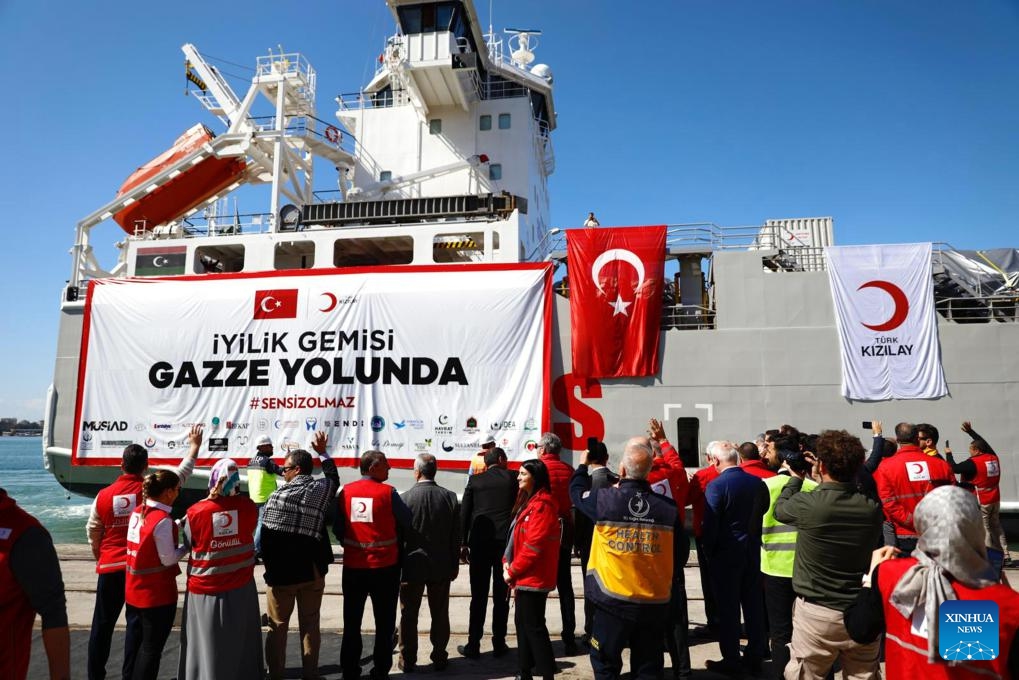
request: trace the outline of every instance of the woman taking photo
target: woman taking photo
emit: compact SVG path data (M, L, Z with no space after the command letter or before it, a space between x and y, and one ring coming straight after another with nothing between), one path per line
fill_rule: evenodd
M236 463L230 459L222 459L215 464L210 473L209 497L188 509L186 531L191 545L178 670L178 679L185 680L261 678L264 674L258 596L253 575L255 556L253 536L258 519L258 508L248 497L240 495L240 478Z
M556 587L557 564L561 532L555 500L551 497L549 475L546 467L538 458L522 462L518 475L518 496L509 540L503 560L503 577L515 594L515 623L518 639L519 680L530 680L536 674L547 680L555 675L555 663L549 633L546 625L545 612L548 593Z
M125 587L125 597L128 618L136 617L141 623L141 637L125 648L125 669L133 666L132 680L157 680L161 655L173 624L177 602L176 576L180 573L178 562L188 549L180 545L179 528L170 515L173 504L180 492L181 478L174 471L160 470L147 476L143 483L143 502L131 515L127 535L127 557Z

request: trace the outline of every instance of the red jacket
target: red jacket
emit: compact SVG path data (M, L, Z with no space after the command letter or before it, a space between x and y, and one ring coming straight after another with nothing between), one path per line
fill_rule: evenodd
M572 525L572 503L569 497L569 484L574 468L561 460L558 455L543 453L540 458L547 468L550 480L551 492L559 516Z
M702 526L706 502L705 491L709 483L718 477L718 470L710 465L697 471L693 476L688 487L685 504L691 506L693 514L693 529L695 537L700 538L702 534Z
M766 479L775 476L777 473L767 467L763 461L758 459L741 462L740 467L746 472L761 479Z
M985 680L990 677L1009 678L1009 651L1019 626L1019 593L1004 585L1000 584L981 589L970 588L958 582L951 583L959 600L989 600L997 603L999 632L998 655L995 660L964 660L949 666L947 662L929 664L927 658L928 639L912 633L913 624L888 602L892 592L907 570L918 562L913 557L882 562L878 570L878 584L883 605L886 631L885 652L887 678L923 678L927 680ZM939 621L927 621L928 629L940 625Z
M159 556L153 532L159 522L170 517L168 513L159 508L142 505L132 513L127 534L127 558L125 586L125 600L127 604L139 608L148 608L176 604L177 600L176 576L181 572L178 563L168 566L163 565ZM171 519L174 544L178 543L178 527Z
M371 479L360 479L343 487L339 497L339 510L344 516L343 549L345 567L364 569L388 567L396 564L399 560L399 551L396 521L393 509L393 486Z
M663 457L654 459L647 481L651 484L654 491L661 492L657 483L667 479L668 493L662 494L670 497L677 505L680 524L685 523L685 507L689 484L685 468L681 459L673 446L667 441L662 441L661 445Z
M123 571L126 564L126 538L129 519L135 508L142 502L142 475L123 474L109 486L101 490L97 496L95 505L97 514L102 522L104 530L100 541L96 572L103 573Z
M32 628L36 612L32 609L27 596L15 579L8 563L12 548L26 530L40 525L38 521L18 506L15 501L7 496L6 491L0 490L0 678L26 679L30 658Z
M970 460L975 464L976 472L971 481L974 486L981 506L1000 502L1000 463L996 454L989 453L972 456Z
M252 580L255 561L253 536L258 520L257 506L246 496L231 496L204 500L190 507L187 513L187 521L192 537L192 546L188 569L187 587L189 592L212 595L226 592L243 586Z
M874 478L883 505L886 518L895 525L896 536L910 538L917 537L913 522L913 514L916 506L928 492L940 485L955 483L955 477L948 463L940 458L928 456L916 446L907 444L901 446L895 455L883 461L874 474Z
M503 559L504 563L508 564L512 587L525 590L549 592L556 588L557 571L560 543L560 527L558 513L553 497L546 490L538 490L518 513L511 529L512 560Z

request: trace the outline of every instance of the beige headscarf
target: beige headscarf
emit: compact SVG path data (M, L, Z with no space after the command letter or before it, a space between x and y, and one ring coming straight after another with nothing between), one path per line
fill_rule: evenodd
M987 558L984 529L979 504L973 494L956 486L942 486L925 495L914 511L914 524L919 536L918 544L912 555L918 562L905 573L893 590L889 600L893 607L907 619L911 619L914 611L923 606L928 624L928 661L933 664L938 658L938 636L939 606L944 601L957 599L951 584L953 580L974 588L988 587L999 581Z

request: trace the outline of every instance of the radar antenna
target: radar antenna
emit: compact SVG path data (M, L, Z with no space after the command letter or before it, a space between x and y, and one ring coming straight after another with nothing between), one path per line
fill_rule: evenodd
M511 36L508 41L511 52L511 59L513 64L520 68L526 68L534 61L535 57L533 50L538 46L538 42L534 37L541 35L541 31L537 29L525 29L507 28L503 31Z

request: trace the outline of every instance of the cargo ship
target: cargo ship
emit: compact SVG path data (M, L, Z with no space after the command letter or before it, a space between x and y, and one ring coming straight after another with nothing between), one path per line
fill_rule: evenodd
M348 480L359 452L373 446L390 454L396 486L410 485L409 467L418 451L437 454L441 468L465 473L470 458L491 434L516 462L532 456L542 430L558 433L572 462L578 462L589 436L607 441L612 451L656 416L691 469L711 439L745 439L788 422L807 432L844 427L868 442L861 420L931 422L965 454L957 424L966 419L1002 453L1016 436L1019 406L1017 250L967 251L934 243L930 279L947 394L935 399L850 400L841 391L839 337L824 249L836 243L831 217L763 219L758 225L666 224L657 373L639 378L593 378L574 374L567 227L550 225L548 180L555 170L553 139L557 127L553 70L538 60L538 30L483 31L472 1L386 0L398 28L382 45L374 75L358 91L336 97L333 117L318 117L315 68L298 52L258 56L249 90L240 97L194 45L183 46L191 90L224 132L197 125L125 181L116 196L78 222L68 284L62 294L55 374L47 396L43 442L45 467L70 491L92 495L115 478L124 444L143 443L155 465L179 460L192 422L206 425L206 450L188 492L201 497L207 464L220 455L246 461L258 436L270 435L279 456L324 429ZM107 267L90 243L91 229L113 218L128 235ZM1004 511L1019 511L1019 471L1005 460L1001 486ZM229 210L229 199L252 186L264 195L256 210ZM454 474L446 482L462 489L466 474Z

